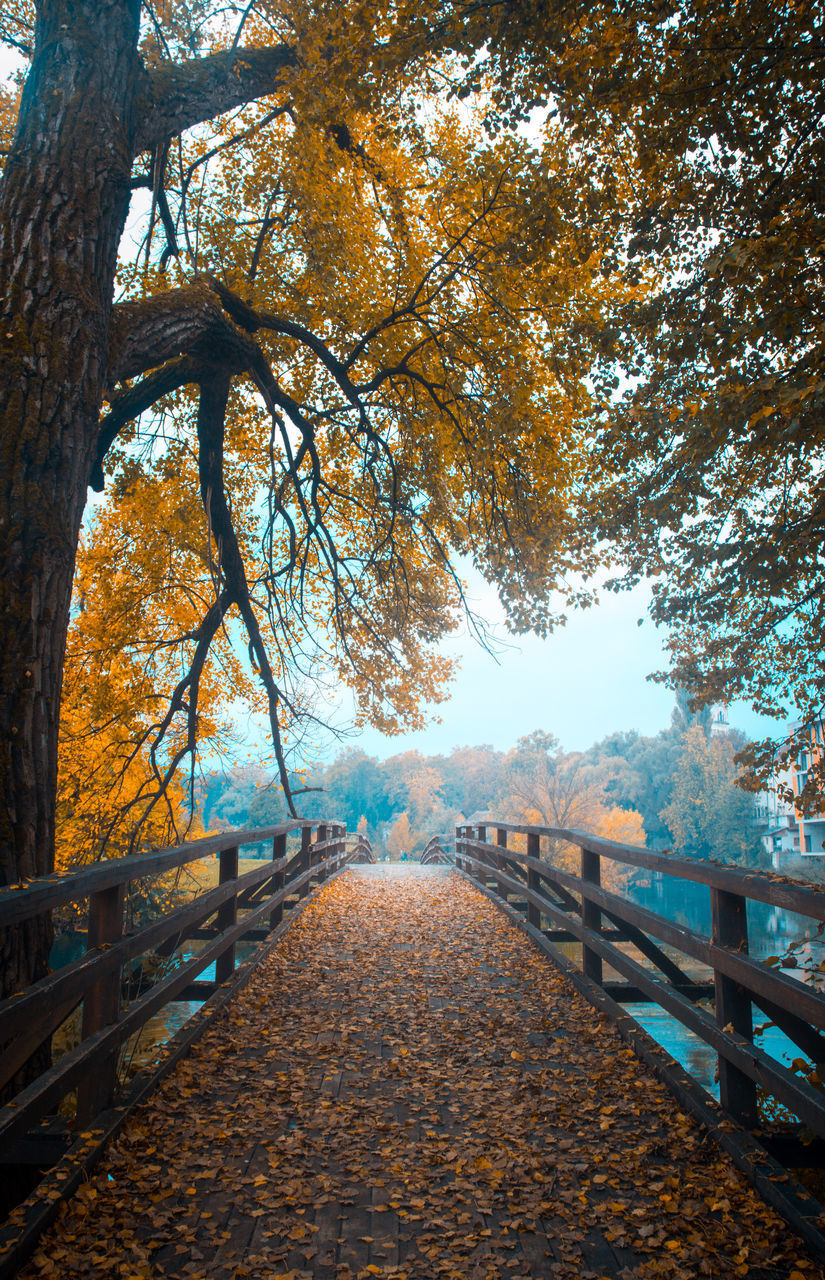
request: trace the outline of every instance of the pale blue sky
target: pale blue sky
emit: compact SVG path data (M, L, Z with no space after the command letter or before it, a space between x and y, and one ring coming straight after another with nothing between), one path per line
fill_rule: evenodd
M505 749L536 728L554 733L565 750L582 750L613 731L634 729L652 735L668 725L674 703L673 692L646 677L667 664L661 647L666 633L655 628L647 614L650 589L644 585L620 595L606 593L599 606L572 614L566 626L544 641L534 636L510 637L498 632L508 643L495 660L474 642L464 628L444 646L445 653L462 655L462 667L454 683L451 699L437 708L442 721L419 732L389 738L369 728L349 742L372 755L383 757L414 748L425 754L447 753L453 746L488 744ZM738 703L728 710L729 722L753 736L776 732L775 722L760 718ZM501 609L492 590L471 573L470 584L474 604L488 619L501 622Z

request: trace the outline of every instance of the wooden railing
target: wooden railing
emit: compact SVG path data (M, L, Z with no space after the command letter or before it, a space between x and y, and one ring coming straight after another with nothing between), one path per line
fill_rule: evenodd
M376 860L369 837L359 832L349 834L347 841L347 846L349 854L349 862L354 863L375 864Z
M0 894L0 929L18 926L53 909L88 900L87 950L83 956L0 1003L0 1087L7 1088L20 1069L82 1003L80 1041L0 1109L0 1155L5 1163L14 1162L13 1150L45 1116L54 1115L64 1096L77 1089L76 1128L80 1128L112 1103L117 1087L119 1049L164 1007L174 1001L205 1000L233 977L239 941L262 941L311 890L350 861L367 855L362 842L348 852L345 827L336 823L299 820L264 829L227 832L172 849L103 862L66 876L46 878ZM124 932L124 903L128 886L216 855L219 861L219 883L133 932ZM272 856L239 876L239 849L271 841ZM174 954L190 940L203 944L196 954L187 957ZM197 981L199 973L215 963L215 981ZM151 973L160 958L164 976Z
M419 860L421 865L451 865L454 861L454 855L450 847L451 839L447 835L438 834L430 838L421 854Z
M602 839L574 830L493 822L486 825L456 827L456 867L524 915L527 931L551 953L556 942L580 942L584 976L618 1001L653 1001L710 1045L717 1054L721 1105L738 1121L751 1130L758 1125L757 1087L779 1101L814 1134L825 1139L825 1094L804 1076L793 1071L754 1042L753 1007L757 1006L798 1048L810 1064L825 1064L825 994L748 954L747 902L756 901L792 911L819 923L825 920L825 893L766 873L676 857ZM708 887L713 932L707 937L631 901L624 892L612 892L601 885L604 859L627 869L641 868ZM557 855L561 842L578 853L580 875L563 870L548 859ZM684 972L682 956L709 969L708 980L698 980ZM604 981L605 964L625 981ZM714 1003L713 1014L699 1002L710 998Z

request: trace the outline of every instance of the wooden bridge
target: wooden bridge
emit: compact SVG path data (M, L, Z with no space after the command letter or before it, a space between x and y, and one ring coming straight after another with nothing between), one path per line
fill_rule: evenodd
M0 1275L75 1277L399 1277L726 1277L825 1278L823 1208L788 1169L822 1164L825 1106L815 1064L825 1063L825 996L747 953L747 902L757 900L825 921L825 894L772 875L676 858L566 830L505 825L465 827L429 842L420 866L375 865L369 843L335 823L296 822L265 830L228 833L169 850L109 862L0 893L0 927L15 928L48 910L88 904L87 952L0 1005L1 1080L8 1093L26 1060L57 1032L63 1052L0 1111L3 1171L18 1200L0 1236ZM654 1001L705 1040L718 1054L721 1104L712 1099L622 1008L640 1000ZM712 936L703 936L634 903L620 886L629 868L706 885L712 909ZM200 1001L197 1011L127 1079L123 1050L160 1010L183 1009L181 1001ZM753 1008L761 1009L805 1055L791 1069L754 1043ZM135 890L159 879L169 905L156 919L134 924ZM186 867L199 869L199 892L184 895L168 881ZM239 851L264 845L270 854L240 873ZM766 1099L788 1113L781 1129L765 1125ZM559 866L561 850L576 850L577 872ZM241 942L259 944L251 958L236 964ZM217 857L217 884L205 884L204 868Z

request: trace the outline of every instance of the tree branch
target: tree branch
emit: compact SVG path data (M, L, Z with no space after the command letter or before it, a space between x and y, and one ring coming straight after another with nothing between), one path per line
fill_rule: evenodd
M97 455L90 478L90 486L97 492L103 491L104 481L102 466L106 454L123 426L149 408L164 396L190 383L199 382L206 372L206 365L201 361L188 356L169 363L144 379L138 384L112 396L110 412L102 418L99 428Z
M275 679L252 602L244 564L226 497L224 485L224 436L225 414L231 379L229 369L217 366L202 383L198 415L199 467L201 495L218 551L218 559L228 593L239 610L248 636L250 652L267 694L271 733L282 786L290 815L297 816L284 753L279 716L279 705L284 699Z
M234 323L211 284L199 279L196 283L152 297L120 303L113 309L109 385L138 375L185 354L197 357L214 355L216 346L220 348L222 362L242 368L252 363L258 354L258 348L241 327Z
M287 80L287 72L298 65L297 53L289 45L279 45L274 47L233 49L179 64L165 63L147 72L144 98L138 105L135 134L135 154L153 148L186 129L247 103L276 92Z

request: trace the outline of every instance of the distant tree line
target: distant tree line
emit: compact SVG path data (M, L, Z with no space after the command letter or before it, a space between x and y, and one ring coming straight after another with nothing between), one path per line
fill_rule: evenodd
M587 829L611 838L671 850L684 855L756 865L765 859L754 822L752 796L738 786L736 754L748 744L744 735L734 730L712 734L709 710L691 714L684 698L678 698L670 726L652 737L633 732L613 733L583 752L565 752L551 734L537 730L505 752L488 745L458 747L446 755L425 756L412 750L379 760L354 747L310 772L306 784L322 790L305 797L304 812L307 817L333 816L367 833L379 849L393 855L420 850L432 833L451 830L458 821L488 815L492 818ZM282 794L262 770L248 767L206 775L200 783L200 815L205 829L273 825L287 817Z

